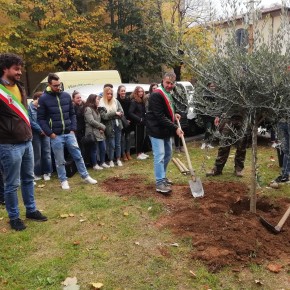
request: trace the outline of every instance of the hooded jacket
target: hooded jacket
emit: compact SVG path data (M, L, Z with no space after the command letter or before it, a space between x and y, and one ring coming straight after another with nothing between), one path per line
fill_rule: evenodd
M32 131L30 126L19 116L12 110L2 101L0 99L0 144L15 144L24 142L32 139ZM17 85L20 91L21 95L21 102L27 110L27 101L26 94L24 88L20 82L16 82ZM5 85L0 78L0 83L5 86Z
M37 114L37 119L40 126L47 136L49 136L53 133L57 135L68 134L72 131L76 131L77 127L76 121L76 117L71 97L68 93L64 92L58 92L56 93L51 91L50 87L47 88L41 97L39 98Z

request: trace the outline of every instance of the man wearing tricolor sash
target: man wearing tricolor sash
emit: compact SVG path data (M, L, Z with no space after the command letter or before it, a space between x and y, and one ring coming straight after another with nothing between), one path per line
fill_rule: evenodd
M0 54L0 169L3 175L4 187L4 196L6 208L10 221L11 228L18 231L26 229L26 227L20 217L18 204L17 189L21 183L21 187L23 200L26 210L26 218L32 219L38 221L45 221L48 219L40 213L36 208L34 196L34 173L33 175L34 162L32 145L31 141L32 137L32 132L26 107L27 103L24 89L20 82L20 78L22 74L21 70L23 65L23 61L19 56L9 53Z
M170 186L172 183L167 177L167 167L172 155L172 141L171 139L175 133L179 136L183 136L183 131L179 128L175 122L176 119L180 120L180 115L175 112L175 108L171 92L175 85L176 77L174 73L170 72L164 75L161 85L150 95L149 100L148 111L146 115L146 128L151 141L154 158L154 169L156 184L156 191L167 196L172 191Z

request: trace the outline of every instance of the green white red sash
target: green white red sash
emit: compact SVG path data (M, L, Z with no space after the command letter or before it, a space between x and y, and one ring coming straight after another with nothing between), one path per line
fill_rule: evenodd
M0 85L0 100L1 100L14 112L21 118L30 126L30 123L28 113L26 109L23 105L7 88L1 84Z
M168 93L164 91L162 87L158 87L154 92L154 93L158 93L162 95L164 99L169 112L173 123L175 119L173 108L171 107L174 105L169 102L173 100L169 100L169 97L167 95Z

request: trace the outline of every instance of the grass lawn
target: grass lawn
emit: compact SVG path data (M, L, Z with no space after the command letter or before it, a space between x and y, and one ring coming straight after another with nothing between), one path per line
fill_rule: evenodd
M100 171L89 169L91 176L99 180L96 186L84 184L78 174L69 179L71 190L63 191L55 173L50 182L38 181L35 194L38 208L50 219L46 222L40 223L26 220L27 229L21 232L12 231L9 226L6 210L0 207L0 290L10 290L63 289L62 282L68 277L76 277L81 289L93 289L90 284L99 282L104 285L102 289L178 289L182 290L191 289L290 289L289 265L279 273L275 274L266 269L265 265L251 265L238 272L229 267L215 273L210 273L202 262L193 260L190 255L193 247L190 239L174 235L170 230L161 230L155 225L159 218L168 211L165 205L157 201L154 197L140 198L133 195L125 197L118 195L118 192L108 192L102 184L105 180L114 176L124 178L137 173L145 184L154 184L152 153L149 159L144 161L135 159L125 163L123 167L117 167ZM258 152L260 194L275 197L290 197L290 184L285 184L276 190L267 187L268 183L280 174L275 148L260 144ZM208 151L200 150L200 142L190 142L188 145L194 167L204 183L209 179L205 177L205 171L212 167L218 148ZM216 177L225 182L238 179L231 174L233 170L233 159L231 154L222 176ZM172 162L170 163L168 176L175 181L187 183L188 177L180 174ZM251 150L248 148L244 182L249 184ZM24 220L25 214L20 192L19 195L21 216ZM180 153L179 158L186 162L185 156ZM132 182L132 191L136 190Z

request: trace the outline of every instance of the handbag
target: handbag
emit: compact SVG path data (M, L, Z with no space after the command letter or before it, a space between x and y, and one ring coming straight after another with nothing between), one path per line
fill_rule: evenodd
M128 128L129 126L130 125L128 121L124 115L123 114L121 118L122 124L124 129Z
M92 134L94 133L90 133L86 135L87 136L82 137L82 143L85 144L92 144L96 142L96 139L94 135Z

